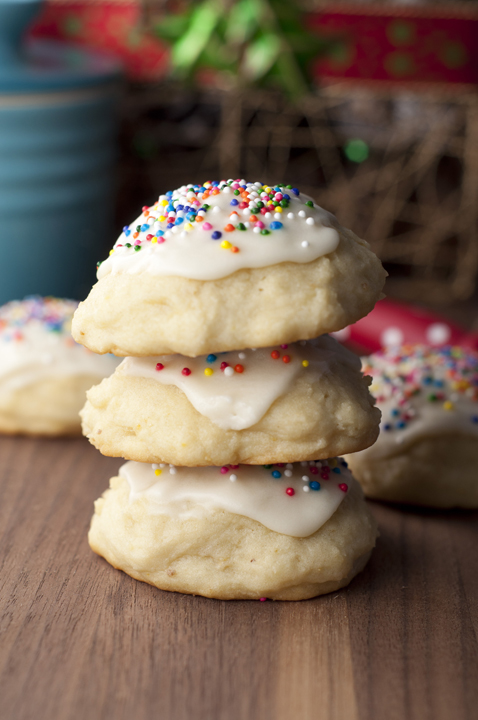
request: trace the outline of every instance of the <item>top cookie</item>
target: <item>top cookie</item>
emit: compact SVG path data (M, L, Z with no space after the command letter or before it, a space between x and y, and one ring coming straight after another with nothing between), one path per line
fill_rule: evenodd
M99 265L98 282L76 312L72 328L75 339L96 352L135 356L176 353L191 356L251 347L262 347L316 337L321 334L338 330L366 315L379 298L386 274L377 258L365 242L340 226L336 219L295 188L280 186L270 187L240 180L189 185L163 195L130 226L125 228L106 261Z

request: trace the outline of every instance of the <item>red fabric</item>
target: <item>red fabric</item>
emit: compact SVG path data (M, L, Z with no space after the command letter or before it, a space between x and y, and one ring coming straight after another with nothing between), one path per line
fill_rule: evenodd
M407 83L417 82L431 84L443 83L478 84L478 12L473 7L470 11L458 10L444 6L427 11L424 7L418 8L369 6L341 7L331 3L330 9L311 14L310 24L319 34L336 39L338 43L331 56L318 61L315 66L315 73L318 78L329 82L345 79L368 82Z
M154 37L144 32L140 25L139 7L134 1L128 3L75 1L48 3L32 30L32 36L65 40L110 52L121 59L128 75L136 80L154 80L164 76L167 65L167 49Z

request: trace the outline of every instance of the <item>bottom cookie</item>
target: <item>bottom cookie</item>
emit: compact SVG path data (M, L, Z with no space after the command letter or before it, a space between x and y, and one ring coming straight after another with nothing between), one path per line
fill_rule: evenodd
M418 438L413 442L399 447L391 454L380 456L377 452L380 446L379 442L372 449L346 456L354 476L360 483L367 497L380 500L442 508L478 508L478 442L476 437L450 433Z
M250 599L301 600L334 591L346 585L366 565L377 536L376 524L367 507L360 487L345 469L347 483L336 486L348 488L338 506L320 528L305 538L276 532L255 519L219 508L202 501L202 505L183 498L178 512L178 502L162 507L141 492L130 498L131 487L126 477L113 477L110 482L110 487L96 503L89 536L90 547L115 567L135 578L162 589L220 599ZM309 493L290 498L290 503L302 502L305 497L318 504L319 493ZM282 499L271 497L271 503L277 503L279 515ZM183 481L178 477L175 481L180 489Z

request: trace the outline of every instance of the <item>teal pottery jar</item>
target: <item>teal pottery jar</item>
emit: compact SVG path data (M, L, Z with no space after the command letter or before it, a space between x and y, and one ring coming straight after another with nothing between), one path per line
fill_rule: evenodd
M117 61L100 54L52 41L22 42L25 29L41 7L40 0L0 0L0 304L32 294L50 295L80 299L84 298L95 279L96 261L103 256L105 246L113 242L114 179L121 72Z

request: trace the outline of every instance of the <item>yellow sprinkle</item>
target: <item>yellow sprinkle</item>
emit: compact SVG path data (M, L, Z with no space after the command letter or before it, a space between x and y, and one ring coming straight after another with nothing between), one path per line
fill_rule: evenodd
M114 252L114 248L110 250L109 255L112 255Z
M160 222L162 222L166 220L166 216L162 215L159 218Z
M308 367L309 365L309 361L305 360L302 361L302 366L304 367Z
M204 374L207 376L211 376L213 373L214 372L213 369L208 367L204 370Z
M151 241L152 244L157 243L157 237L153 237Z
M227 249L231 248L231 244L229 241L225 240L221 242L221 246L223 249Z
M453 403L450 401L445 401L443 404L443 408L446 410L452 410L454 407Z
M156 476L158 476L162 474L162 470L161 469L157 469L154 471Z
M271 190L271 188L267 186L267 187L264 188L265 192L269 193Z
M166 200L162 200L160 203L161 207L162 205L163 207L168 205L168 201Z
M189 231L192 230L194 226L190 223L186 223L184 227L186 231L187 230Z
M283 212L283 208L279 206L277 206L276 208L275 206L274 212L281 213Z

